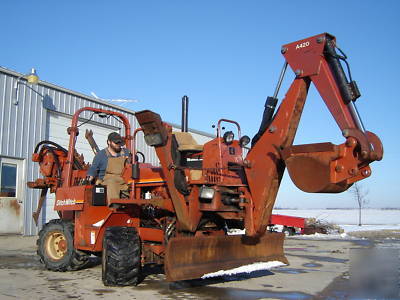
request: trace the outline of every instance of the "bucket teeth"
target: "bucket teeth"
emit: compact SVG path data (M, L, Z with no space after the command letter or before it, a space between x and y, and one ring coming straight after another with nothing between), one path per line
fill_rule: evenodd
M173 281L186 280L200 278L206 274L216 272L220 270L228 270L242 266L258 262L262 262L279 261L283 263L288 264L287 260L283 253L283 248L284 234L280 233L268 233L257 239L247 237L242 235L230 236L185 237L177 237L170 240L167 249L165 261L165 272L168 281Z

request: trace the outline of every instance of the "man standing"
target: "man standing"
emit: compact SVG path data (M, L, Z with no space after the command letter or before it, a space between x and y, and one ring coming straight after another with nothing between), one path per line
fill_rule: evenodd
M121 136L117 132L113 132L108 135L107 143L107 147L97 153L93 160L93 162L87 173L90 182L97 177L96 184L107 185L107 200L120 198L120 191L128 189L128 186L122 178L122 174L126 161L129 157L129 151L125 148L123 148L124 142Z

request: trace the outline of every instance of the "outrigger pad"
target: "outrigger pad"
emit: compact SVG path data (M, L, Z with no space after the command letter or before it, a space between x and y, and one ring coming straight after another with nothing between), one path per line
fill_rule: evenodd
M160 115L153 112L149 110L143 110L145 111L136 112L135 115L144 133L144 138L147 145L156 147L165 145L168 135L160 116Z
M186 280L200 278L204 275L222 270L228 270L253 263L262 262L279 261L288 265L288 261L284 255L283 251L284 233L267 233L260 238L251 238L243 235L192 237L176 237L171 239L168 244L164 264L165 273L168 281L173 281Z

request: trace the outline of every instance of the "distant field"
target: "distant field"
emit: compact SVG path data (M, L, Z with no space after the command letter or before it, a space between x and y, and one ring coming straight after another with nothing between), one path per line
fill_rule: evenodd
M272 212L275 214L280 214L292 216L296 216L308 218L316 218L327 222L336 224L341 225L358 225L358 209L298 209L300 210L292 209L279 209ZM362 224L369 225L400 225L400 210L369 209L362 209Z

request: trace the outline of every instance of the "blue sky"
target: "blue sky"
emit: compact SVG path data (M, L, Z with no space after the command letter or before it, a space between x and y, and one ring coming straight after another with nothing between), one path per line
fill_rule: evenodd
M240 122L243 133L253 137L259 126L265 98L273 93L284 60L280 52L281 45L328 31L337 37L338 44L348 55L353 77L358 83L362 96L356 103L367 129L376 133L382 139L385 149L384 161L372 163L372 176L361 183L369 192L370 207L400 207L400 182L397 176L399 140L399 115L398 74L400 65L398 60L400 17L400 1L343 1L127 1L21 1L1 0L0 5L1 44L0 51L0 65L22 73L28 72L31 67L35 67L41 79L89 95L92 90L101 98L134 98L140 101L127 106L134 110L150 109L160 113L165 120L180 123L180 99L185 94L190 97L190 127L212 133L211 125L216 123L219 118L228 118ZM337 126L317 93L311 88L295 143L332 142L339 144L344 141ZM355 207L356 203L348 191L339 195L307 194L297 189L285 174L278 197L276 206L293 207ZM279 96L281 100L293 77L291 69L287 75Z

